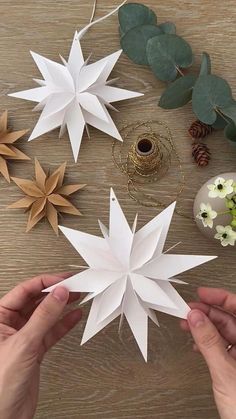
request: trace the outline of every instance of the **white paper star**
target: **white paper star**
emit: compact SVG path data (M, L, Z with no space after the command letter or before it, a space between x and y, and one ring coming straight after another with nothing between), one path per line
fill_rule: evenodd
M42 110L40 117L29 139L29 141L34 139L45 133L50 131L61 126L60 136L64 133L66 126L68 131L69 136L75 161L77 161L84 128L88 124L121 141L122 139L107 109L115 109L110 103L143 95L140 93L118 88L110 85L111 81L107 80L122 51L122 49L98 61L91 64L84 60L80 42L81 37L84 33L84 31L80 34L76 32L74 38L67 63L61 56L63 64L58 63L32 52L31 53L34 60L44 79L45 80L34 80L41 86L33 89L13 93L9 95L15 97L36 102L38 103L34 110Z
M190 309L180 296L170 282L183 283L174 276L215 258L215 256L204 256L164 254L163 249L174 209L176 203L172 204L138 231L136 233L137 215L131 230L113 191L111 188L110 199L110 217L109 230L99 221L100 227L104 238L63 227L59 227L69 241L80 254L89 266L89 268L61 282L71 291L78 292L89 292L83 302L93 299L91 308L81 344L87 341L113 320L120 315L126 318L145 360L147 360L148 316L158 325L154 309L159 311L185 319ZM47 292L52 290L55 286L44 290Z

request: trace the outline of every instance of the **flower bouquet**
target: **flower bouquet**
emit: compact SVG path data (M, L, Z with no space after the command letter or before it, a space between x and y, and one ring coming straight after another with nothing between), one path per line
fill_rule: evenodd
M200 229L205 233L203 229L211 229L211 233L207 232L206 236L219 240L221 245L225 247L229 245L234 246L236 241L236 183L235 176L229 177L226 173L226 176L221 176L214 178L214 181L210 180L201 188L195 200L194 211L195 218Z

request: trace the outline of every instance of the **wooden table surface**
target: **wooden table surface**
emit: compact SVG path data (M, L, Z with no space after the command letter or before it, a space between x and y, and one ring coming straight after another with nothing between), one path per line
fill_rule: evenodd
M150 323L149 352L149 362L145 364L127 326L123 329L123 342L117 335L118 321L114 322L81 348L80 342L88 311L85 306L83 321L46 356L42 369L40 400L36 418L64 419L87 418L105 419L132 418L189 419L213 419L218 417L213 401L207 369L201 357L192 352L192 340L179 329L178 319L159 314L160 330ZM15 129L33 128L39 114L32 113L33 103L7 97L7 93L34 87L33 78L39 75L28 50L32 50L57 61L59 53L67 57L74 31L86 25L91 15L92 0L0 0L0 82L1 110L9 109L10 125ZM78 163L74 164L67 134L58 142L58 132L54 131L30 143L23 139L19 141L22 150L32 157L36 156L44 166L55 168L64 161L68 162L67 181L87 183L87 188L74 196L74 203L84 212L84 217L65 216L62 221L66 226L99 235L97 219L108 221L109 186L113 186L130 222L139 211L139 227L157 214L157 209L141 207L130 199L126 191L126 179L114 167L111 156L111 139L103 133L92 129L92 140L84 138ZM223 137L222 132L215 133L208 139L212 152L212 161L206 169L200 169L193 164L190 151L190 140L187 134L187 129L194 118L190 106L174 111L165 111L157 108L157 102L164 87L163 83L157 81L148 68L134 65L123 53L112 75L120 78L118 85L145 93L145 97L119 103L120 114L112 114L119 129L127 122L156 118L165 121L171 128L176 146L181 157L188 182L179 202L185 213L191 215L194 196L200 187L209 177L236 169L236 152ZM0 177L0 293L3 294L25 278L44 272L64 271L83 262L63 236L56 237L47 223L42 222L29 234L25 234L26 216L21 210L8 210L7 206L22 195L14 183L9 185ZM227 79L236 94L235 50L236 36L236 5L234 0L219 1L211 0L168 0L149 0L148 5L154 9L160 22L170 20L176 23L178 33L190 42L196 55L196 69L200 61L200 54L204 49L212 56L213 72ZM219 259L180 276L189 282L189 286L177 286L181 294L187 301L196 297L196 289L199 285L224 287L236 291L236 272L235 249L223 248L206 240L190 219L175 214L167 241L168 247L181 240L180 253L219 254ZM94 61L119 49L118 22L115 15L91 29L81 42L86 57L92 50ZM20 177L31 177L33 173L33 161L11 164L11 174ZM113 9L118 3L114 0L98 0L96 17L102 16ZM158 185L159 190L171 202L176 185L169 185L167 176Z

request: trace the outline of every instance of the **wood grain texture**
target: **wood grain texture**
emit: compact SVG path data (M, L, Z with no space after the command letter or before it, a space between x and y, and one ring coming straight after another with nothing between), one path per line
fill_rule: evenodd
M124 326L122 342L117 335L118 322L114 322L81 348L80 341L87 314L87 306L82 323L48 354L42 367L41 393L36 418L65 419L120 419L156 418L163 419L213 419L218 418L211 393L209 376L204 363L200 357L192 352L191 339L181 332L176 319L159 314L160 330L150 324L149 351L149 363L144 363L128 328ZM92 0L0 0L0 82L1 110L8 109L12 127L16 129L33 128L39 114L31 112L33 104L7 97L7 93L33 86L32 78L39 75L28 51L33 50L57 61L59 53L67 57L74 31L87 23L91 14ZM54 168L63 161L68 161L67 177L70 183L87 183L88 187L76 195L74 201L84 213L84 218L67 216L61 221L67 226L98 234L97 218L107 222L109 187L113 185L130 223L138 209L140 226L157 214L156 209L140 207L127 196L125 179L114 167L111 157L111 139L99 131L91 130L92 140L84 138L78 163L74 164L67 135L59 141L55 131L29 143L20 139L22 150L32 157L36 156L45 165ZM236 169L236 152L223 137L222 133L215 133L209 139L212 155L212 163L205 169L198 168L192 163L187 129L194 118L190 106L174 111L165 111L157 108L157 102L165 85L156 80L148 68L134 65L126 56L122 55L112 75L120 78L120 86L144 92L145 97L120 103L120 113L112 115L119 128L128 122L153 118L161 119L170 125L189 182L180 200L181 205L186 213L191 213L194 196L202 183L216 174ZM5 209L21 195L15 184L9 185L0 177L0 293L3 294L23 279L44 272L63 271L83 262L63 236L57 238L46 223L42 223L29 234L25 234L26 216L23 212ZM196 68L200 61L200 55L203 50L208 51L212 58L214 72L226 78L236 94L235 52L236 34L236 5L234 0L223 2L212 0L168 0L150 0L146 3L154 9L160 22L171 20L176 23L178 33L190 42L196 55ZM171 246L177 241L182 240L180 252L210 254L219 254L219 259L181 276L191 284L177 287L186 300L194 298L198 285L221 286L236 291L235 274L235 249L223 249L203 238L191 220L175 214L166 245ZM117 16L113 16L102 24L98 24L89 31L82 41L85 57L93 50L93 59L100 58L119 49L119 41ZM11 175L21 177L32 176L33 162L12 164ZM98 0L96 17L102 16L117 5L116 0ZM166 177L160 182L159 189L167 198L171 199L172 190Z

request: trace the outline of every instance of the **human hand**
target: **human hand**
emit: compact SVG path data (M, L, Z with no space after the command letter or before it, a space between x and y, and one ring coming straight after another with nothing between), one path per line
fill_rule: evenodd
M193 302L189 304L192 309L188 316L187 321L182 320L181 325L182 329L191 332L195 342L193 350L201 352L208 366L211 375L213 391L216 403L221 419L232 419L236 418L236 295L228 292L222 289L212 288L198 288L198 294L201 300L198 302Z
M81 309L75 309L60 318L66 305L79 299L79 293L74 293L69 296L69 292L66 288L59 286L46 296L40 292L46 288L68 278L71 274L57 274L55 275L42 275L22 283L13 289L0 300L0 406L0 419L32 419L36 409L38 397L40 372L40 365L46 352L53 346L76 325L81 318Z

